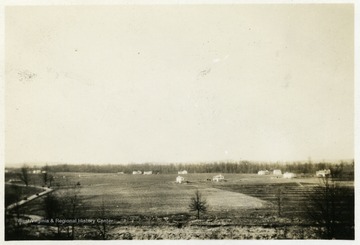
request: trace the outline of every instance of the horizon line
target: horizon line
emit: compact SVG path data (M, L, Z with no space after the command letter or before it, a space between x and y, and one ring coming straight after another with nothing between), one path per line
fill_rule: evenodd
M334 163L354 161L354 158L340 159L312 159L311 158L304 160L279 160L275 161L255 160L242 159L236 160L226 160L204 161L197 161L175 162L177 161L171 162L172 161L164 162L159 161L157 162L153 161L149 162L141 162L113 163L109 163L105 162L101 163L81 162L27 162L5 163L3 167L17 167L25 165L31 166L54 165L101 165L130 165L153 164L165 165L176 164L176 165L183 164L201 164L224 163L238 163L242 162L257 163L280 163L284 164L289 163L302 163L306 162L315 163Z

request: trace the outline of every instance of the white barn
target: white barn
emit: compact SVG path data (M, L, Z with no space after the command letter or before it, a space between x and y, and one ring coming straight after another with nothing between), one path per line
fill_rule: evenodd
M138 174L142 174L142 171L133 171L132 174L134 175Z
M178 171L178 174L187 174L189 173L185 170L181 170L183 171Z
M296 174L288 172L286 172L283 174L283 178L288 178L289 179L297 177L296 176Z
M219 181L223 181L224 179L224 175L223 177L220 173L220 175L217 175L213 177L212 181L219 182Z
M259 172L258 170L258 175L268 175L271 173L267 170L260 170Z
M322 170L316 171L316 177L325 177L331 174L331 173L330 169L326 169Z
M152 175L152 171L144 171L144 173L142 174L147 175Z
M176 183L182 183L184 181L184 177L180 176L179 175L176 179Z
M273 171L273 175L282 175L282 171L278 169L274 170Z

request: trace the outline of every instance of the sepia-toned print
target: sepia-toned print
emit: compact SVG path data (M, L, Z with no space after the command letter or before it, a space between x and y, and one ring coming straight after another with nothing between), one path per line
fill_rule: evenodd
M354 158L354 4L219 4L44 5L8 5L4 7L5 19L5 98L4 241L35 240L330 240L355 240Z

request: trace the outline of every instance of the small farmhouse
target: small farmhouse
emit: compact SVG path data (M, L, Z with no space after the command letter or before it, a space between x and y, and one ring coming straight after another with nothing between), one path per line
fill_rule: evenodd
M271 173L267 170L260 170L259 172L258 170L258 175L268 175Z
M144 171L144 173L142 174L147 175L152 175L152 171Z
M322 170L316 171L316 177L325 177L330 175L331 173L330 169L326 169Z
M224 176L220 175L217 175L213 177L212 181L218 182L223 181L224 181Z
M141 176L142 172L143 171L133 171L132 174L135 175L140 174Z
M275 170L273 170L273 175L282 175L282 171L277 169Z
M187 174L189 173L185 170L181 170L183 171L178 171L178 174Z
M180 176L179 175L176 179L176 183L182 183L184 181L184 177Z
M297 177L296 176L296 174L288 172L286 172L283 174L283 178L288 178L289 179Z

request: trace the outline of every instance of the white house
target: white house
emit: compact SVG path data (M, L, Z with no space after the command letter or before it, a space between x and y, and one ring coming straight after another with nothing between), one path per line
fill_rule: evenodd
M282 175L282 171L277 169L275 170L273 170L273 175Z
M134 175L138 174L142 174L142 171L133 171L132 174Z
M268 175L271 173L267 170L260 170L259 172L258 170L258 175Z
M316 177L325 177L331 174L331 173L330 169L326 169L322 170L316 171Z
M283 178L288 178L289 179L297 177L296 176L296 174L288 172L286 172L283 174Z
M223 177L220 173L220 175L217 175L213 177L212 181L216 181L217 182L225 180L224 179L224 175Z
M32 170L32 174L40 174L41 172L41 170Z
M179 175L176 179L176 183L182 183L184 181L184 177L180 176Z
M124 172L117 172L117 174L124 174Z
M142 174L147 175L152 175L152 171L144 171L144 173Z
M185 170L181 171L178 171L178 174L187 174L189 173Z

